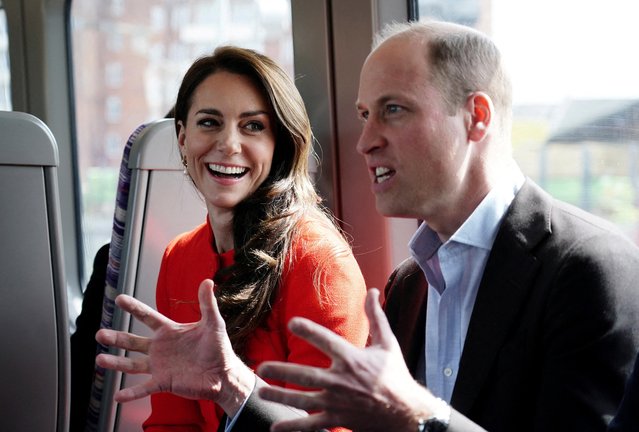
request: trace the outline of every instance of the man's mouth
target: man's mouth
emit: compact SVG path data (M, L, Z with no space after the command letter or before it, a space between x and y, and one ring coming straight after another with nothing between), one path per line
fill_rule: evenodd
M226 178L240 178L244 176L249 170L249 169L245 167L235 166L227 166L216 164L208 164L208 169L214 176Z
M378 184L382 183L390 178L391 178L394 173L394 171L389 168L385 167L376 167L375 170L375 183L379 183Z

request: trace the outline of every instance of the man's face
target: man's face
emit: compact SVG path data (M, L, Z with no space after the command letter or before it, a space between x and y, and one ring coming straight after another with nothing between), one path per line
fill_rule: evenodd
M431 225L435 218L445 218L463 194L463 182L466 177L469 157L463 107L450 114L439 90L431 84L423 42L402 37L395 37L386 41L368 57L361 72L357 106L358 112L364 123L357 149L364 157L369 170L377 211L386 216L423 218Z

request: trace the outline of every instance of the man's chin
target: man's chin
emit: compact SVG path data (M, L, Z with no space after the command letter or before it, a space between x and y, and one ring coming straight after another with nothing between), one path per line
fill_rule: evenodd
M414 218L410 215L390 203L384 202L378 198L376 201L376 209L379 214L385 217L404 218Z

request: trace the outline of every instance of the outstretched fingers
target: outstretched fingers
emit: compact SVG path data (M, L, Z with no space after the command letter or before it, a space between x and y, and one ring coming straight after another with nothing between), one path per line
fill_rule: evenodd
M150 395L159 391L159 387L151 380L144 383L134 386L122 389L116 392L113 399L117 402L122 403L128 402L146 397Z
M271 379L295 384L301 386L311 388L330 388L337 384L332 374L327 369L289 363L274 361L266 361L259 366L257 371L259 375Z
M379 299L380 294L378 288L370 288L367 293L365 304L365 311L369 321L371 338L371 343L374 345L379 345L385 348L393 348L398 347L398 343L393 333L387 318L380 304Z
M150 373L150 364L149 366L148 356L125 357L109 354L98 354L96 358L96 364L101 367L108 369L116 370L121 372L133 374Z
M354 348L350 343L340 336L328 329L308 319L299 317L295 317L290 320L289 325L290 330L296 335L304 339L324 353L332 359L343 359L347 358Z
M163 325L169 325L173 323L172 321L149 306L138 300L130 296L122 294L117 297L115 301L118 306L125 311L128 312L151 329L155 331Z
M326 403L322 397L322 393L318 391L307 391L288 389L272 386L267 386L259 389L259 396L266 400L283 404L293 407L308 411L318 411L322 410L326 407Z
M103 345L147 354L152 341L148 338L139 336L129 333L106 329L101 329L96 334L96 340Z
M304 432L311 431L338 426L337 422L333 421L329 416L324 413L316 413L308 416L290 420L281 421L271 426L270 431L273 432L280 432L297 431Z

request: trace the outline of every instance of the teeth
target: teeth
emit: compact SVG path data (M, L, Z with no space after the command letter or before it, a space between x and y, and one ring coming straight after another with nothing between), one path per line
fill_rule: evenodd
M375 170L375 175L377 176L381 176L391 171L389 168L385 167L376 167Z
M224 174L232 175L243 174L246 170L247 172L247 168L243 167L233 166L225 166L217 164L209 164L208 166L210 170Z
M386 167L376 167L375 170L376 181L378 184L383 182L389 179L391 176L390 174L392 170Z

